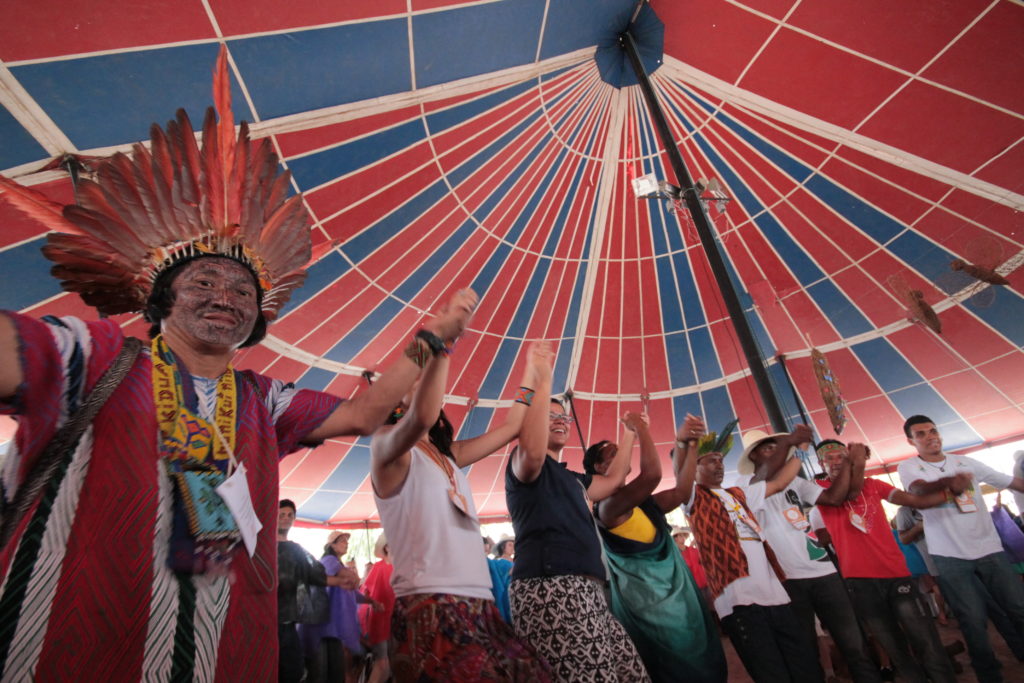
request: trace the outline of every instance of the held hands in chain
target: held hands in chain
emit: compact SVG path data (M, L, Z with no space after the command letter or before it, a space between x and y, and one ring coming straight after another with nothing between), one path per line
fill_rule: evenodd
M706 432L706 427L703 418L687 413L683 423L678 429L676 435L676 440L682 442L700 439Z
M625 413L620 419L623 424L634 433L638 433L643 429L649 428L649 416L645 413L639 413L630 411Z
M470 321L479 301L478 295L470 288L458 290L447 303L443 305L436 316L424 323L424 328L449 343L453 342L461 336Z
M538 385L543 384L549 384L552 378L554 353L551 343L546 341L537 341L531 343L528 350L528 365L532 372L533 381Z

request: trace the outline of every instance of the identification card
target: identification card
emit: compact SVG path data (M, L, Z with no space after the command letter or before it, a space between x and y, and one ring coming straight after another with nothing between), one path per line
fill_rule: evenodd
M242 539L251 558L255 554L259 532L262 528L262 524L254 511L247 482L245 464L241 462L232 475L218 486L216 490L232 513L240 532Z
M805 531L810 528L810 523L800 508L800 507L794 505L783 510L783 514L787 522L788 522L795 528L800 531Z
M954 500L961 513L972 513L977 511L977 506L974 499L973 492L973 488L971 488L954 497Z
M864 517L860 514L850 509L849 514L849 521L855 528L864 533L868 533L868 529Z

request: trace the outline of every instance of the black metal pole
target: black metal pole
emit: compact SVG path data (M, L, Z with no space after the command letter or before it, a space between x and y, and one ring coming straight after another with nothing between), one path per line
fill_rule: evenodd
M810 426L812 425L796 390L787 366L785 360L784 354L778 354L776 358L783 372L795 403L801 416L803 424ZM803 464L801 475L807 479L812 479L814 474L811 462L808 458L803 458Z
M782 369L788 384L794 401L802 418L803 424L810 426L811 423L806 413L787 367L784 354L777 354L776 359Z
M724 262L718 249L710 220L682 158L655 93L641 62L632 34L628 31L620 36L620 42L630 61L648 106L649 112L671 165L702 244L748 364L753 379L757 387L773 429L778 432L788 432L789 428L771 385L764 361L745 317L738 297L732 285Z

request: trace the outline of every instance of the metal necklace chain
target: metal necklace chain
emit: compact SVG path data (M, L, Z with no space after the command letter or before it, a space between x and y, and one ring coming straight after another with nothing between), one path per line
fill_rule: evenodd
M937 465L933 463L926 460L919 455L919 459L924 463L944 473L946 470L945 468L948 460L948 456L944 456L943 460L941 465Z

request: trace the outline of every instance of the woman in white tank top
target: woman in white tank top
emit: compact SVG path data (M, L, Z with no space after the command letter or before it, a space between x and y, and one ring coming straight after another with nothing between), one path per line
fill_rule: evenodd
M475 438L453 442L454 429L441 410L449 365L447 352L440 341L420 332L417 338L423 340L431 353L410 347L407 354L424 368L420 382L389 424L376 431L371 442L371 476L375 499L392 552L393 573L392 582L396 596L390 653L395 681L446 681L477 680L550 681L548 665L527 645L518 640L494 604L475 506L463 469L507 445L518 433L532 394L531 386L536 353L551 353L545 349L532 350L519 393L503 424Z

